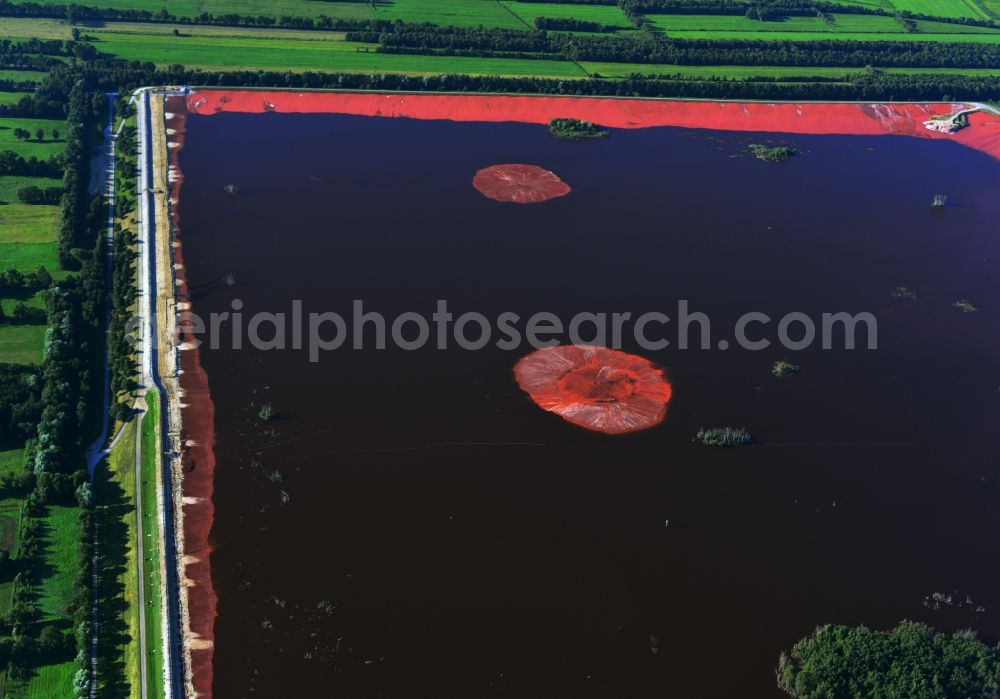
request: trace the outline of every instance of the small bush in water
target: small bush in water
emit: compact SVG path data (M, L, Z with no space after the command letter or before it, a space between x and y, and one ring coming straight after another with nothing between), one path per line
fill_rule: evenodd
M783 162L798 154L798 151L793 148L783 146L771 147L760 144L749 144L749 149L757 158L769 162Z
M722 427L718 428L702 429L697 432L695 439L705 445L720 447L733 447L742 446L750 443L752 437L744 428Z
M785 360L780 360L774 364L772 371L774 376L781 378L789 376L799 372L800 367Z

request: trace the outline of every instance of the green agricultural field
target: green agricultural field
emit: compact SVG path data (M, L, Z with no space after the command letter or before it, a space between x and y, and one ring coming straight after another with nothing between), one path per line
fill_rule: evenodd
M2 240L7 231L0 231L0 269L5 270L11 268L24 272L35 271L39 266L43 266L52 273L53 277L60 277L56 244L52 242L40 243L7 243Z
M86 4L90 6L120 9L141 9L153 11L164 9L179 17L194 17L203 12L218 14L233 13L248 16L284 16L317 18L325 15L334 19L370 19L376 16L381 19L426 22L464 26L485 26L515 28L524 26L523 22L495 0L377 0L374 14L371 3L366 0L355 2L321 2L311 0L191 0L88 0ZM17 4L30 0L12 0Z
M0 105L10 105L15 104L24 97L30 94L26 92L4 92L0 91Z
M55 621L65 618L66 610L71 606L74 589L74 582L78 564L77 543L79 539L79 507L49 505L45 515L40 518L43 524L42 532L44 569L47 573L39 583L39 604L42 620L47 621Z
M867 33L840 32L826 35L822 38L850 41L893 41L953 43L957 42L982 43L1000 43L1000 32L976 33L975 32L942 34L936 33ZM675 39L697 40L702 39L725 40L762 40L800 42L817 40L816 32L768 31L757 32L735 31L672 31L668 34Z
M50 178L18 176L4 176L0 178L0 202L5 203L18 203L18 190L26 187L33 186L41 188L59 187L63 184L61 180ZM0 230L0 239L5 239L2 230Z
M124 687L128 686L130 699L139 696L138 625L138 576L136 554L135 461L136 419L123 426L124 432L106 460L99 466L95 474L95 493L98 506L96 516L102 532L101 549L111 568L102 572L99 605L101 628L110 629L112 633L99 636L99 695L124 696Z
M40 364L43 356L46 325L2 325L0 329L0 362L19 364Z
M13 498L0 499L0 549L9 553L13 553L16 549L18 528L20 519L20 510L22 503L21 499Z
M40 291L24 298L4 298L0 299L0 305L9 318L12 314L14 309L19 303L23 303L30 308L45 309L45 303L44 292ZM1 466L0 468L0 473L4 472Z
M306 17L319 17L323 15L339 19L369 19L372 15L370 4L366 1L352 2L341 1L335 2L320 2L312 0L87 0L86 5L96 7L120 9L141 9L157 12L164 9L177 16L193 17L205 12L216 14L234 14L278 17L283 16ZM12 0L16 4L22 4L31 0Z
M760 21L741 16L725 15L647 15L650 22L657 28L676 38L705 38L736 37L750 40L763 39L783 39L800 40L821 38L826 39L855 39L865 34L871 40L930 40L953 41L973 40L1000 41L1000 28L990 28L924 20L916 21L918 33L909 33L891 17L865 15L835 14L833 24L828 24L815 17L796 16L774 21ZM982 35L973 38L962 36L941 37L941 35L973 34Z
M889 33L905 33L904 28L891 17L864 15L850 15L836 14L832 24L827 24L816 17L794 16L772 21L760 21L737 15L646 15L647 19L657 28L666 31L669 36L675 36L677 32L704 32L710 34L721 32L739 32L758 34L806 32L824 35L823 38L837 38L829 35L846 32Z
M22 448L0 449L0 474L20 472L22 468L25 450Z
M527 24L533 27L536 17L543 17L556 19L569 18L587 21L597 22L604 25L619 27L623 29L635 28L618 6L589 5L577 5L561 3L546 3L518 2L514 0L501 0L501 4L519 17Z
M217 69L253 69L413 73L420 74L453 73L522 75L538 75L558 77L583 77L582 71L570 61L387 54L375 53L373 45L336 40L316 41L235 37L215 38L94 32L98 49L129 60L151 61L161 64L183 63L189 66Z
M892 4L892 0L831 0L839 5L865 7L867 8L886 10L893 10L895 9Z
M64 147L65 123L59 120L20 118L0 118L0 150L16 152L25 157L35 156L39 158L45 158L63 153ZM26 129L31 134L28 141L18 141L14 135L15 128ZM41 141L36 140L36 132L39 128L43 129L44 135ZM59 132L60 138L56 139L52 137L53 129Z
M480 26L522 29L526 26L525 22L495 0L379 0L376 7L376 17L380 19L394 20L398 19L407 22L427 22L443 25L468 26Z
M5 17L0 17L0 36L10 39L27 39L31 38L67 40L71 38L71 28L67 22L62 20L37 18L28 19ZM31 79L29 78L12 78L16 79Z
M0 71L0 80L8 80L20 82L29 81L38 81L46 74L41 71L21 70L5 69ZM0 36L7 36L5 34L0 33Z
M982 15L969 0L892 0L892 4L896 9L921 14L951 18L959 18L982 19Z
M800 77L804 83L816 78L846 80L849 76L859 74L863 70L856 67L739 66L693 66L669 64L631 64L583 61L578 64L590 74L613 78L627 77L632 74L637 74L661 77L700 78L730 78L734 79L781 78L787 81ZM952 68L887 68L883 72L905 74L960 75L1000 76L1000 69Z
M158 503L156 455L159 447L159 426L158 395L153 391L148 391L145 396L148 410L142 421L141 440L142 473L141 484L141 496L142 500L145 565L144 596L146 602L145 617L147 650L160 648L162 640L160 605L161 598L159 562L160 558L157 507ZM163 683L159 679L162 675L162 655L156 651L147 655L148 692L150 699L158 699L163 696Z
M55 242L58 225L59 207L54 205L35 205L16 203L5 203L0 205L0 245L19 243L32 243Z
M44 665L35 669L35 675L29 680L24 688L23 693L15 691L9 694L13 697L24 697L28 699L65 699L72 696L73 679L76 669L75 663L72 660L56 664Z
M116 22L103 24L99 30L102 34L109 33L155 35L173 35L175 29L183 37L218 38L246 38L259 39L263 38L294 39L305 41L344 41L346 32L268 28L237 27L206 25L143 23L132 23ZM90 31L83 36L91 36Z

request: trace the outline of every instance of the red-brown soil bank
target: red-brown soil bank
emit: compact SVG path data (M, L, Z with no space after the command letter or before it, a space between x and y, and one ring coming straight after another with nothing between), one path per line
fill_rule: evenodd
M187 98L190 112L206 115L224 111L239 112L334 113L361 115L466 121L548 123L552 118L569 117L591 121L607 127L630 128L665 126L727 130L809 134L908 135L917 137L950 139L1000 158L1000 117L982 113L972 114L970 127L951 135L925 129L923 123L932 115L952 113L959 105L951 103L757 103L678 101L582 97L347 93L276 91L198 90Z
M198 697L210 697L212 693L212 650L217 601L212 582L210 564L211 547L209 537L214 515L213 492L215 458L214 451L214 406L210 396L207 375L201 365L199 351L191 349L180 351L180 370L182 438L184 442L182 483L184 560L183 582L187 587L187 604L189 625L193 641L190 648L193 685ZM178 163L178 156L184 141L186 110L183 98L170 96L166 101L168 141L178 146L170 148L170 169L171 225L175 232L179 230L177 203L183 178ZM184 311L190 302L180 239L175 235L172 242L177 300L181 313L178 328L180 343L191 343L195 339L184 321Z

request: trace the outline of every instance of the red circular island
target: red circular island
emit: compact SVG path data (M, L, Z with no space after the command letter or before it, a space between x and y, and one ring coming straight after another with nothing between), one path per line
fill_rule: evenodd
M485 196L496 201L524 204L543 202L569 193L572 189L554 173L534 165L522 164L498 164L479 170L473 178L473 186Z
M556 413L571 423L591 430L612 434L628 433L653 427L664 419L671 394L671 388L661 369L642 357L601 347L581 345L564 345L538 350L520 360L514 367L515 378L520 388L530 395L533 401L545 410Z

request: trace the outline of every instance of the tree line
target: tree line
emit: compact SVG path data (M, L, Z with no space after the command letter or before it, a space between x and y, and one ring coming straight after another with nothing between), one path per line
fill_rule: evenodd
M0 172L48 176L57 175L65 168L59 241L60 265L77 272L56 283L43 267L28 275L12 270L1 275L0 284L6 290L47 288L45 316L48 326L41 368L0 369L0 428L10 440L27 438L22 472L0 479L0 487L23 495L16 561L0 561L0 566L16 564L12 604L2 620L10 635L0 640L0 660L6 661L12 677L28 677L41 655L76 660L75 696L89 697L90 587L93 561L92 526L93 495L87 478L85 450L99 417L99 376L91 375L104 346L103 308L106 294L104 244L100 233L103 222L103 204L99 196L88 196L89 152L98 138L105 101L99 87L73 65L60 65L44 78L35 97L41 105L64 100L64 112L68 118L65 155L51 161L29 160L0 152ZM39 629L38 585L41 577L40 519L51 504L79 505L78 567L71 603L65 614L72 621L71 635L52 625Z
M347 40L378 43L380 50L388 53L547 58L568 60L693 65L829 66L836 67L935 67L989 68L1000 64L1000 44L983 44L972 42L933 42L882 40L870 41L813 40L805 41L739 40L674 40L643 33L638 36L598 36L503 29L448 27L428 28L422 25L398 25L391 31L355 31L347 33Z

